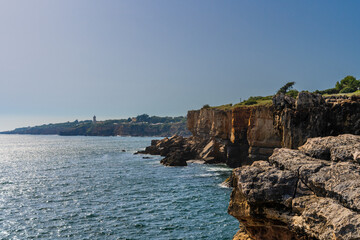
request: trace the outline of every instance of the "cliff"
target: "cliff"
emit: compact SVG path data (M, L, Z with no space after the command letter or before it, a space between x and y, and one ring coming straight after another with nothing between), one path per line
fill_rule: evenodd
M232 177L233 190L228 212L239 220L241 229L234 238L240 240L248 239L267 240L293 240L319 239L323 240L336 239L360 239L360 136L346 134L335 137L328 137L308 139L305 145L296 150L284 148L276 149L268 161L256 161L250 166L244 166L234 170Z
M226 150L223 159L226 159L227 164L234 167L249 163L255 160L265 158L271 155L273 148L281 146L281 142L278 131L273 127L275 126L273 114L275 110L270 104L264 106L258 106L240 107L229 110L221 110L214 108L204 108L199 110L189 111L187 116L188 120L187 125L193 136L201 141L212 140L217 142L219 146L223 146Z
M348 97L344 96L330 97L323 97L318 94L314 94L306 92L301 92L296 99L290 97L285 95L278 95L274 97L272 105L254 106L243 106L227 110L223 110L214 108L205 108L198 110L188 112L188 128L196 139L207 142L213 141L217 142L219 146L226 149L222 157L229 166L235 167L248 164L256 160L266 160L272 153L275 148L284 147L295 149L303 144L308 138L322 136L336 135L344 133L360 134L360 99L358 96Z
M274 96L272 104L234 107L226 109L214 108L205 108L189 111L187 117L187 126L193 136L182 141L182 145L177 144L173 146L165 139L166 144L153 145L143 152L153 154L161 152L163 148L169 148L168 155L172 155L176 152L187 152L185 162L189 158L203 159L206 163L223 162L232 167L238 167L244 165L248 165L257 160L267 160L275 148L284 147L295 149L305 143L308 138L333 135L334 136L345 133L360 134L360 96L342 96L323 97L320 95L301 91L296 99L282 94Z
M232 172L231 183L233 187L228 212L240 221L240 229L233 240L269 240L360 239L360 135L360 108L360 96L336 96L324 97L320 95L301 91L296 99L281 94L274 97L271 105L233 107L227 109L211 108L189 111L187 126L193 135L188 138L176 136L155 141L141 153L159 154L165 157L160 163L170 166L186 166L189 159L202 159L206 163L224 162L233 167L239 167Z

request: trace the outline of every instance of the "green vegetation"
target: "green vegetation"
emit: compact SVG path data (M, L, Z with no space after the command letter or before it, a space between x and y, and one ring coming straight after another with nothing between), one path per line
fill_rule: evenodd
M222 110L231 110L231 109L239 107L254 106L271 105L272 103L272 99L273 95L272 95L264 97L263 96L259 96L251 97L250 98L239 103L232 105L234 104L229 104L213 107L214 108Z
M352 76L347 76L339 82L336 83L335 88L340 93L349 93L354 92L358 90L359 90L360 86L360 81L358 80L356 80L356 78Z
M291 96L292 98L296 98L298 96L299 92L298 90L294 89L292 90L290 90L284 94Z
M323 96L339 96L343 95L348 96L360 95L360 90L357 90L357 91L350 93L342 93L328 94L323 94Z
M294 82L289 82L287 83L278 90L277 93L278 94L282 93L285 94L291 89L292 89L294 84L296 83Z
M349 96L356 95L360 95L360 80L356 80L356 78L352 76L347 76L340 81L336 83L334 88L326 89L321 91L317 90L313 93L321 94L326 96L333 95L345 95ZM248 99L236 104L228 104L219 106L211 107L213 108L223 110L230 110L239 107L251 106L272 105L272 99L274 95L269 96L252 96L248 98ZM299 91L295 89L292 89L296 82L288 82L277 91L277 94L283 93L294 98L298 97ZM205 104L203 108L207 108L210 106Z
M210 107L213 109L225 110L229 110L233 109L233 104L225 104L225 105Z
M81 121L75 120L74 122L70 122L53 124L46 124L39 126L32 127L18 128L12 131L2 132L8 134L53 134L73 136L74 135L97 136L113 136L118 135L141 136L170 136L174 134L189 135L189 133L186 128L186 117L181 116L179 117L166 117L150 116L146 114L143 114L133 118L112 120L98 121L94 124L91 120Z
M171 123L182 122L186 122L186 117L181 116L179 117L168 117L150 116L146 114L141 114L143 115L138 115L136 118L136 122L142 122L155 124L158 123Z
M356 78L352 76L349 75L344 78L339 82L336 82L335 87L333 88L328 89L320 91L318 90L315 91L315 93L318 93L324 95L326 94L329 95L341 93L352 93L358 91L360 88L360 80L356 80Z
M230 104L219 106L214 108L225 110L229 110L233 108L247 106L252 106L271 105L272 103L272 99L274 95L271 95L267 96L252 96L248 98L248 99L234 105ZM282 93L290 96L294 98L296 98L299 92L297 90L293 89L292 89L295 82L288 82L277 91L277 94Z

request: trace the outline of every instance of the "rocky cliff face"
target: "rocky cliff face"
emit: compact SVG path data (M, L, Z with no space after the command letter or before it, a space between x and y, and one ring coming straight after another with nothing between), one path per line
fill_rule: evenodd
M244 166L233 171L233 190L228 212L240 221L241 230L236 235L234 239L284 240L289 239L319 239L323 240L334 239L360 239L360 136L346 134L335 137L329 137L308 139L305 145L296 150L283 148L276 149L268 161L256 161L250 166Z
M209 108L203 108L199 110L188 111L187 119L188 117L187 124L188 128L193 135L193 136L201 138L217 138L225 140L230 139L231 135L232 125L232 111L230 110L227 111Z
M230 110L223 110L208 108L188 112L188 128L192 133L194 138L205 140L209 140L214 141L225 149L223 159L225 159L228 165L235 167L244 164L248 164L255 160L266 158L270 156L274 148L280 146L281 142L276 129L274 128L273 107L269 106L258 106L256 107L241 107Z
M183 140L183 145L174 147L165 145L173 150L167 152L186 151L186 155L197 159L201 159L208 163L224 162L233 167L248 165L257 160L267 160L275 148L284 147L295 149L305 143L308 138L322 136L337 135L345 133L360 134L360 97L330 97L324 98L320 95L305 92L301 92L296 99L283 95L274 96L272 105L256 106L243 106L227 110L222 110L215 108L204 108L187 112L187 126L193 136ZM149 153L154 152L152 149ZM156 148L155 144L152 148Z
M281 143L283 147L292 148L296 148L304 144L308 138L322 136L337 135L345 133L360 134L360 100L357 96L351 97L344 96L340 97L332 97L324 98L320 95L303 92L301 92L296 100L296 101L289 100L287 96L281 95L276 96L273 101L275 106L274 117L274 121L275 127L278 131L281 137Z
M198 110L188 112L188 128L197 140L206 142L215 141L219 147L224 148L222 159L230 166L234 167L249 164L256 160L266 160L272 153L274 148L283 147L295 149L305 143L308 138L322 136L337 135L345 133L360 134L360 98L341 96L324 98L320 95L306 92L301 92L296 100L286 95L278 95L273 98L273 105L240 107L229 110L221 110L214 108L205 108Z

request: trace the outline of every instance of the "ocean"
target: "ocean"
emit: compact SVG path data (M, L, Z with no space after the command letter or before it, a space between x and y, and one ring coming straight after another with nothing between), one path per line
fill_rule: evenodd
M238 228L239 222L227 213L231 190L220 185L231 173L231 169L223 165L207 165L191 163L186 167L165 167L159 163L161 156L133 155L137 151L150 145L151 137L69 137L50 135L0 135L0 239L205 239L232 239Z

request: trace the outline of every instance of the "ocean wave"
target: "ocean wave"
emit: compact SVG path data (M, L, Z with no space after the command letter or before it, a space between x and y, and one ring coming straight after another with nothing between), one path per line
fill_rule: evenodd
M205 171L212 172L230 172L234 169L229 168L221 167L210 167Z
M218 176L221 174L217 173L206 173L204 174L200 174L194 176L196 177L209 177Z

